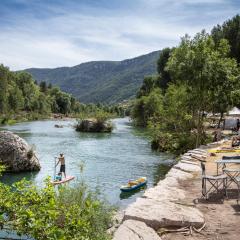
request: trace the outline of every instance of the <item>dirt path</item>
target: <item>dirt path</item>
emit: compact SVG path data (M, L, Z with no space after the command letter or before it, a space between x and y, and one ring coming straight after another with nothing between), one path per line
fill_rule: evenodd
M195 232L191 235L186 236L182 233L171 233L160 236L164 240L230 240L240 240L240 203L238 206L236 201L237 193L237 186L234 184L231 185L229 192L229 199L225 199L224 202L218 199L222 197L216 196L211 199L207 201L201 198L201 177L199 176L191 181L185 181L181 183L181 188L182 188L189 193L186 201L190 203L197 203L196 206L204 215L206 222L206 227L202 230L200 234ZM216 174L216 163L214 162L216 159L220 159L223 155L227 156L238 155L235 153L226 153L222 154L217 154L217 156L211 157L206 158L206 170L207 174ZM228 143L223 145L228 147L230 143Z

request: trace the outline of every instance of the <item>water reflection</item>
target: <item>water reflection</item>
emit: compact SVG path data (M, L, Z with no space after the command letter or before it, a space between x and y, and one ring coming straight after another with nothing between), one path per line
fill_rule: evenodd
M121 192L119 196L119 197L121 200L130 198L137 194L141 193L141 195L144 191L145 190L147 189L147 185L145 185L138 189L136 189L130 192Z
M53 175L54 167L54 156L58 155L60 152L64 152L66 159L66 171L68 175L73 175L76 179L82 177L92 190L98 186L109 202L122 208L130 203L143 194L144 190L135 193L128 196L119 197L120 191L120 186L126 183L130 179L136 179L143 176L148 178L148 187L153 186L161 178L165 175L172 161L172 156L152 151L144 129L132 127L127 117L123 119L113 119L115 127L112 133L80 133L75 131L72 126L75 124L75 120L65 121L55 121L51 120L43 121L27 122L6 127L7 129L16 133L22 137L30 144L36 146L36 150L42 167L40 172L34 173L6 174L1 180L10 184L24 177L33 181L38 185L42 185L45 178ZM83 173L80 173L78 165L85 161L85 169ZM55 128L54 124L64 125L64 128Z

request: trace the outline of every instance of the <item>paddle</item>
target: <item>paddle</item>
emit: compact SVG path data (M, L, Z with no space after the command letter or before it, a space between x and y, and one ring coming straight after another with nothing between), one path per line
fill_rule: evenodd
M57 157L54 157L54 171L53 182L55 180L56 176L56 161Z

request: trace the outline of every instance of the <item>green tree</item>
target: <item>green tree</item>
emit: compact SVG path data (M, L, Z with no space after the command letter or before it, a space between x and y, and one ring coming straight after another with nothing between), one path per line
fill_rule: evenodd
M137 98L139 98L143 96L146 96L155 88L156 84L157 76L148 76L144 78L142 85L139 90L137 94Z
M44 93L46 93L48 88L47 83L45 81L41 81L43 82L40 82L39 87L40 85L40 91Z
M4 113L6 111L7 105L7 98L8 82L8 78L9 72L8 68L4 67L1 63L0 68L0 113Z
M22 109L23 109L24 105L24 99L22 93L22 91L18 88L16 84L9 86L8 97L8 103L10 110L14 110L12 111L17 112Z
M224 73L224 78L229 84L231 81L236 82L233 78L236 78L236 64L226 56L228 46L226 41L222 42L218 48L211 37L203 31L197 34L192 40L187 35L183 38L179 46L172 53L167 65L167 69L170 73L174 82L185 85L190 98L189 107L192 111L192 115L195 120L195 124L197 130L196 147L203 142L205 134L203 125L205 113L211 106L209 90L212 89L216 93L216 89L222 86L220 74ZM224 62L227 62L221 70L221 73L219 71ZM230 93L231 88L227 88L225 92Z
M168 85L171 81L171 77L169 73L166 69L166 66L171 53L173 49L168 48L164 48L161 52L157 63L157 70L159 74L157 81L157 85L165 92L168 86Z
M230 45L230 49L229 56L235 58L239 64L240 62L240 17L238 14L231 19L224 22L222 26L221 25L217 25L217 26L213 28L211 34L216 44L220 44L219 43L223 38L228 40L228 41Z

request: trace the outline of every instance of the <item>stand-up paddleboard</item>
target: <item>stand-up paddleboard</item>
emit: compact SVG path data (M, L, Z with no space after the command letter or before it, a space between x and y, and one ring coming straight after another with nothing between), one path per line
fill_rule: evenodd
M50 182L54 185L57 185L66 183L74 179L76 177L72 176L67 176L67 177L59 181L58 180L52 181Z
M54 172L53 179L55 180L51 181L51 184L56 185L63 184L68 182L74 179L76 177L72 176L68 176L65 178L64 178L61 180L56 179L56 163L57 157L55 157L54 160Z

